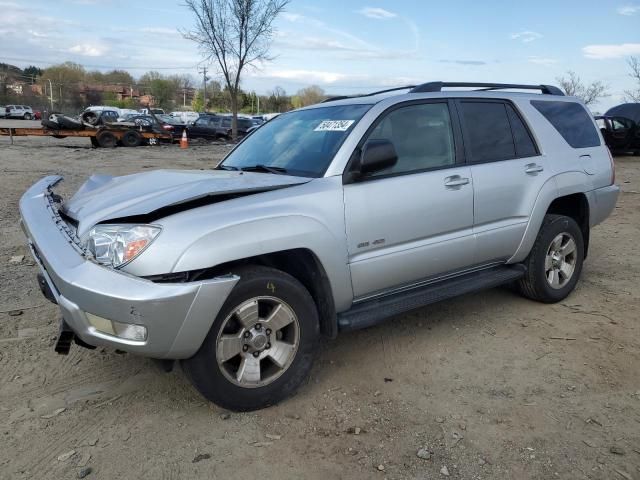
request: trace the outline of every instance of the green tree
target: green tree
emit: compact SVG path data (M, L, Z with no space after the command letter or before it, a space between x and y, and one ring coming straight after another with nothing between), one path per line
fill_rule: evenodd
M203 112L204 110L204 101L203 94L202 90L198 90L194 96L192 100L191 104L193 111L198 112Z
M86 74L85 70L81 65L71 62L64 62L64 63L51 66L45 69L39 79L39 82L46 91L48 96L53 94L54 104L54 109L70 112L74 112L83 106L83 102L79 94L79 87L84 82Z

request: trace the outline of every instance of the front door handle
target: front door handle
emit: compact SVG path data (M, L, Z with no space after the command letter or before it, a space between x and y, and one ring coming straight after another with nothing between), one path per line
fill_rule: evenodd
M530 164L525 165L525 173L530 174L536 174L543 171L544 167L540 165L534 163L530 163Z
M452 175L454 176L447 177L446 176L444 185L447 187L451 188L460 187L462 186L470 183L469 178L462 177L458 175Z

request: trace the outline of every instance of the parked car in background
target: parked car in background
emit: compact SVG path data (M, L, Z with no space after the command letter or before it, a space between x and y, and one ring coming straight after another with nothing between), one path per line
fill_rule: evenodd
M171 116L179 120L184 124L190 124L196 121L200 117L199 113L191 111L176 111L170 113Z
M179 123L174 119L168 115L154 115L156 116L139 114L128 117L126 120L118 122L121 124L132 124L145 130L150 131L163 131L171 133L173 138L180 138L182 134L183 129L186 128L186 125Z
M0 118L5 118L6 116L6 107L0 105Z
M17 118L27 120L31 120L34 116L32 108L30 106L18 105L7 105L5 108L5 118Z
M623 154L632 153L636 155L640 155L640 125L633 120L625 117L617 116L596 116L595 118L607 145L613 154Z
M187 131L189 138L218 139L217 127L220 121L220 116L213 114L200 114L198 119L194 121L194 123L187 126Z
M232 138L232 117L227 115L201 115L199 119L194 122L194 124L188 126L188 134L190 138L226 139ZM252 119L244 117L238 117L238 137L242 139L254 125Z
M157 115L160 114L165 114L164 110L160 108L143 108L139 110L139 113L143 114L147 114L152 113Z

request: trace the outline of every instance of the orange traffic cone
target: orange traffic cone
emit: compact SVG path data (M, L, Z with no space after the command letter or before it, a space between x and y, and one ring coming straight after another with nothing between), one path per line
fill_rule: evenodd
M180 148L183 149L187 149L188 147L188 138L187 136L186 129L183 129L183 133L180 142Z

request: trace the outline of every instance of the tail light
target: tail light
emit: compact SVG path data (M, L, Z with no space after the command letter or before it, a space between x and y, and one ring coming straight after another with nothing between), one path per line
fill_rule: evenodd
M607 146L607 153L608 153L611 165L611 183L609 184L613 185L615 182L615 163L611 152L609 148Z

